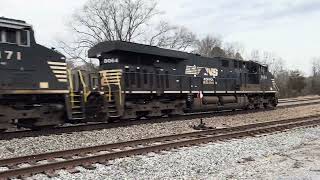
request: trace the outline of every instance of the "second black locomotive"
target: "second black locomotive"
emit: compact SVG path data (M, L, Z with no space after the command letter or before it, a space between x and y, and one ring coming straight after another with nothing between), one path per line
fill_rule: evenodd
M118 41L109 41L98 44L89 51L89 58L98 58L100 63L100 77L101 81L100 86L108 103L107 109L107 117L125 118L133 118L181 114L185 112L214 110L235 109L248 109L270 107L275 107L277 104L277 88L272 76L267 67L256 62L218 57L214 58L208 58L193 54L171 50L140 44Z

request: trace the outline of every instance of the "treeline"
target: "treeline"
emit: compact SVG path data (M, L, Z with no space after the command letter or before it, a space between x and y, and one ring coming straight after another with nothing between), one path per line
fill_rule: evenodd
M216 36L209 35L203 38L197 38L197 35L186 27L173 24L163 20L165 13L160 11L156 1L150 0L89 0L81 9L77 10L69 21L69 28L70 32L68 39L58 40L58 46L63 53L67 55L69 67L78 69L97 70L97 66L93 59L87 59L87 50L96 44L105 41L118 40L141 43L166 48L196 53L208 57L225 57L239 59L243 59L244 49L241 43L237 43L223 42L222 39ZM312 94L318 94L320 91L320 60L316 58L312 64L312 77L305 77L303 73L298 70L289 70L285 67L283 59L265 51L253 50L250 57L244 59L254 60L268 65L270 70L274 75L280 91L281 98Z
M270 72L274 75L277 85L279 89L280 97L285 98L301 96L308 95L315 95L320 94L320 58L315 58L311 61L310 66L312 70L311 75L308 76L303 72L297 69L291 70L285 66L284 60L281 57L277 56L270 52L266 51L262 52L258 50L252 51L250 59L253 60L258 61L264 64L268 65Z
M212 36L207 36L201 39L197 38L197 35L186 27L170 23L165 20L165 13L159 10L156 1L150 0L89 0L81 9L77 10L69 21L68 26L70 32L67 38L60 38L57 45L63 53L67 55L69 60L69 64L72 68L78 61L84 63L86 68L95 68L93 60L86 57L88 49L100 42L116 40L141 43L176 50L192 52L211 57L216 56L228 57L242 59L243 47L238 43L224 43L220 38Z

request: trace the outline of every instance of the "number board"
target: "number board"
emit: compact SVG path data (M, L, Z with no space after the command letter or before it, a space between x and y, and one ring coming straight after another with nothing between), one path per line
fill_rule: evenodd
M22 55L21 52L17 52L8 50L3 50L1 51L0 52L0 60L20 60L22 59Z

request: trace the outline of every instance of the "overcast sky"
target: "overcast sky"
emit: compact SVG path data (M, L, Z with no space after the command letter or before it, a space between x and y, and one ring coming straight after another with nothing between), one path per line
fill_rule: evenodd
M200 38L208 34L218 35L222 37L224 41L235 42L240 42L245 48L246 52L246 56L249 56L252 49L267 50L272 52L284 58L288 67L291 69L297 68L307 73L310 71L310 62L313 57L320 57L320 0L214 0L159 0L159 8L166 13L164 19L174 24L183 25L195 32ZM87 0L76 0L76 1L64 0L1 0L0 12L0 16L22 19L33 25L36 32L36 37L38 42L48 46L52 46L56 38L67 32L66 24L70 19L73 12L84 4Z

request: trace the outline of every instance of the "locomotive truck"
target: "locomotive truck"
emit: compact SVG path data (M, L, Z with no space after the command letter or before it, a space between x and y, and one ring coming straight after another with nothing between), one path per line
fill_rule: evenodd
M278 101L277 94L278 90L272 74L268 71L268 67L257 62L219 57L210 58L190 53L160 48L153 46L121 41L108 41L97 44L88 51L88 58L95 58L99 60L99 68L96 72L76 71L68 70L65 56L54 49L50 49L36 43L32 26L23 21L5 18L0 18L0 129L5 130L14 126L30 128L39 128L47 126L56 126L67 122L78 123L92 121L118 121L124 119L136 119L144 117L148 118L163 116L181 115L187 112L223 110L270 108L276 107Z

